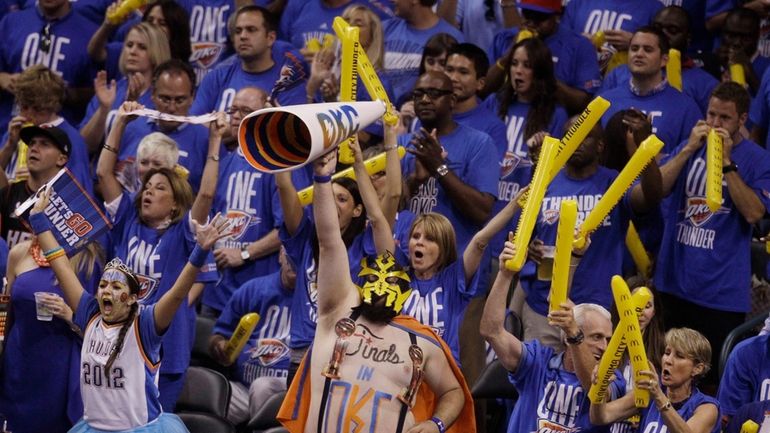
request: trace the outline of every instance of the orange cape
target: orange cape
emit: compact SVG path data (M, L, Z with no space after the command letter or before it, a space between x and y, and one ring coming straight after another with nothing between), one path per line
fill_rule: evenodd
M310 351L308 351L302 361L285 397L277 418L290 433L304 433L311 401L311 389L310 378L309 357ZM420 323L410 316L399 315L393 319L392 323L437 342L444 352L446 358L455 376L463 389L465 400L464 406L454 423L447 429L447 433L476 433L476 427L473 400L469 389L460 370L452 356L451 351L444 341L433 332L431 328ZM416 397L414 405L411 410L416 423L431 419L433 415L437 401L436 397L426 382L423 382Z

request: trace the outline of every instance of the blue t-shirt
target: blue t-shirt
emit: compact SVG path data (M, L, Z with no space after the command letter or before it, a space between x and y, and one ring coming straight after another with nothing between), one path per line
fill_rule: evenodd
M188 180L194 192L198 192L207 156L209 131L206 126L194 124L182 124L172 131L164 133L176 142L179 148L179 164L185 167L189 172ZM127 125L121 141L119 156L119 161L124 161L130 158L136 158L140 141L146 136L154 132L162 132L156 120L147 118L139 118Z
M68 88L92 88L96 69L85 49L91 37L97 29L96 25L84 18L76 11L72 11L60 19L49 22L44 19L36 6L6 15L0 22L0 32L3 36L3 42L0 46L0 71L11 73L19 73L34 65L43 64L62 77ZM0 133L5 132L12 116L18 114L18 108L15 104L13 95L4 91L0 91ZM61 113L72 125L80 124L84 112L65 105ZM48 53L41 50L41 35L49 23L50 45Z
M492 139L487 134L458 123L455 129L448 134L439 137L440 144L447 153L445 163L463 182L480 192L495 196L498 176L496 170L490 170L490 166L495 168L497 151ZM437 212L447 217L454 227L457 239L458 254L461 254L472 237L482 227L463 216L459 208L466 204L453 204L443 186L435 177L431 177L422 184L410 203L410 210L418 215L430 212ZM405 177L415 172L415 157L408 152L402 161L402 172ZM413 134L405 134L398 138L399 145L409 148L413 147L410 142Z
M562 354L555 354L553 349L543 345L537 340L533 340L523 344L521 358L515 372L509 372L509 379L518 390L519 398L512 413L508 427L508 433L515 433L549 431L560 432L575 431L596 433L609 431L609 426L594 427L590 422L589 415L590 402L587 395L575 373L564 370ZM623 380L619 378L610 385L609 392L613 399L624 389Z
M655 404L650 404L648 407L642 410L640 425L638 431L646 433L666 433L668 428L663 419ZM693 388L691 396L685 401L683 406L677 409L677 413L686 421L692 417L699 406L706 404L714 404L719 411L719 402L714 398L701 393L697 388ZM709 432L712 433L717 433L721 432L721 423L719 413L713 427Z
M630 203L630 195L628 192L591 236L591 243L575 272L570 290L569 297L577 304L590 302L609 308L612 303L612 293L610 287L610 282L613 275L621 274L625 236L632 213ZM591 212L617 176L617 171L599 166L596 173L589 177L581 180L570 178L563 168L549 185L531 239L541 239L546 246L554 246L558 226L561 201L567 199L576 200L578 213L576 227L580 226L587 215ZM533 261L528 260L521 272L521 284L527 295L527 303L536 313L546 316L548 311L548 297L551 285L549 281L540 281L537 277L537 267Z
M742 425L746 420L751 420L757 423L760 427L760 431L761 431L770 427L770 400L751 403L741 407L731 419L724 431L724 433L740 433L742 430Z
M237 379L247 386L258 377L287 377L290 360L288 344L290 319L290 309L292 298L292 288L287 289L282 287L280 271L249 280L236 291L223 310L213 330L213 334L219 334L229 339L236 329L241 318L248 313L255 312L259 314L260 318L251 336L237 359Z
M239 250L260 239L279 226L282 217L273 175L259 172L246 161L239 146L235 151L224 150L220 153L219 178L213 209L213 213L219 212L230 221L233 234L218 241L214 248L234 248ZM204 291L203 303L221 311L232 295L240 286L254 278L270 274L278 270L277 254L270 254L247 262L237 268L229 267L220 270L220 278L215 289Z
M577 33L593 35L599 31L610 30L621 30L633 32L638 28L651 23L654 16L663 5L657 0L571 0L565 8L561 23Z
M494 36L505 28L502 9L499 2L495 2L487 3L481 0L457 0L456 15L455 19L467 42L484 49L492 43ZM491 7L495 18L491 21L486 18ZM489 58L490 62L496 61L496 58Z
M410 275L412 292L403 306L401 313L413 317L420 322L432 328L434 332L444 340L452 351L452 355L459 365L460 359L459 331L464 317L465 310L471 298L477 295L479 290L479 276L483 273L477 271L471 278L470 283L466 284L466 278L462 256L438 272L428 280L419 280L411 270Z
M337 16L341 16L348 7L355 4L362 4L371 10L383 20L393 17L392 7L386 1L378 0L353 0L342 6L336 7L329 7L320 0L289 0L281 16L279 34L280 38L289 42L298 49L306 48L309 41L314 40L322 45L327 34L336 39L336 35L332 27L333 19Z
M122 104L126 101L128 86L128 79L122 78L116 82L115 90L116 94L115 99L108 112L105 122L105 129L104 138L105 140L111 130L119 109ZM79 127L81 129L85 126L100 106L97 96L94 96L88 104L84 118ZM149 109L155 108L152 98L152 90L149 88L137 98L137 102Z
M204 77L217 65L234 52L229 42L229 37L227 24L230 16L236 9L233 0L178 0L179 4L186 10L189 16L190 28L191 56L189 60L195 71L197 84L200 84Z
M314 338L317 319L317 264L313 254L313 242L315 226L311 218L312 210L306 207L302 221L292 237L283 223L278 231L286 252L297 274L294 292L291 307L290 348L295 349L300 349L308 347ZM351 246L347 248L351 279L356 283L360 269L360 261L366 255L374 254L375 250L368 250L367 247L373 243L371 230L366 230L353 239Z
M701 119L700 109L692 98L678 91L667 84L660 89L643 96L636 95L631 90L630 82L599 94L612 104L601 118L602 126L605 127L610 118L618 111L625 109L635 108L642 111L652 118L652 131L665 145L660 155L666 156L681 142L688 138L694 125Z
M705 117L712 90L720 83L713 76L700 68L694 67L692 68L683 68L682 73L682 81L683 93L689 96L693 99L700 109L701 115ZM606 75L600 91L601 93L617 87L628 86L631 75L627 65L620 65L612 70Z
M763 74L760 87L757 92L756 96L752 99L749 119L752 124L766 129L765 148L770 144L770 121L770 72Z
M528 148L524 134L525 127L527 116L531 107L531 103L514 101L508 108L505 116L506 136L507 147L503 156L504 159L514 158L516 164L531 166L532 164L528 154ZM568 116L565 109L559 105L556 105L548 125L544 130L554 137L561 137L565 130L565 125L568 119ZM492 94L484 102L484 104L496 117L499 110L499 102L497 94Z
M405 95L413 89L417 79L424 46L431 37L439 33L446 33L452 36L459 42L464 42L464 36L453 26L441 18L434 27L427 29L417 29L410 27L406 21L400 18L393 18L383 23L384 42L385 50L383 75L387 77L394 86L396 101L401 101Z
M551 52L554 68L554 73L557 79L563 82L568 86L594 94L602 83L601 75L596 55L596 50L588 39L564 26L559 26L556 32L548 37L544 41ZM489 49L488 57L494 62L503 56L515 42L519 32L518 26L502 31L496 35Z
M734 348L728 359L719 387L718 397L723 414L733 416L740 407L751 402L770 400L770 334L766 335L756 336L741 342Z
M751 274L749 245L752 233L752 227L734 205L726 181L723 181L723 204L714 214L707 207L705 199L706 167L705 144L687 162L680 173L668 199L670 210L663 212L665 223L654 282L659 291L668 293L702 306L722 311L745 312L749 310L749 294ZM770 154L749 140L743 140L733 146L731 159L738 167L738 173L742 179L755 193L766 209L770 209ZM685 145L685 141L672 155L676 155Z
M208 113L214 111L225 111L229 108L236 93L241 89L248 86L260 88L269 94L275 83L280 77L283 63L276 61L270 69L256 74L243 71L239 58L234 58L211 71L201 83L196 93L195 100L189 112L195 115ZM278 101L282 106L306 103L306 99L304 86L295 86L287 91L279 94Z
M140 283L139 302L144 305L154 304L172 287L188 261L189 256L195 245L194 233L190 230L189 213L179 222L171 225L164 231L151 228L141 223L139 215L129 194L123 194L115 214L112 231L113 245L109 257L119 257L137 277ZM163 343L164 355L160 373L182 373L188 368L194 335L195 310L184 302L178 309L165 335ZM216 280L216 272L206 265L195 282L212 282Z

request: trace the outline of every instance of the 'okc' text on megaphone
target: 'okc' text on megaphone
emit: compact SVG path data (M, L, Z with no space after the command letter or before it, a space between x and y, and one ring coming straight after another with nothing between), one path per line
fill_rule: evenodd
M379 101L363 102L351 102L296 105L292 106L266 108L252 113L244 118L239 127L238 136L239 144L248 162L259 171L271 173L292 170L303 166L332 149L346 139L380 118L385 113L385 104Z

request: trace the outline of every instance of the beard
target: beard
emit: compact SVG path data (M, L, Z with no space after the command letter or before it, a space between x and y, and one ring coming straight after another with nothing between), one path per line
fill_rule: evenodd
M391 308L384 305L384 298L383 296L373 295L371 304L363 302L351 310L358 313L369 321L375 323L388 323L399 314Z

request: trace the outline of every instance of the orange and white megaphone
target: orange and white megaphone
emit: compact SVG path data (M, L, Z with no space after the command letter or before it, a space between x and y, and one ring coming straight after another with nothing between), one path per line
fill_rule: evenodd
M247 161L257 170L270 173L293 170L303 166L334 148L346 139L382 117L387 106L381 101L343 102L299 105L267 108L252 113L244 118L239 127L238 135L239 145Z

